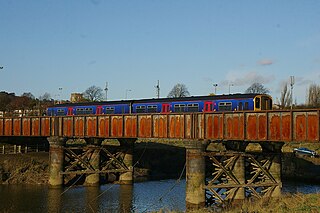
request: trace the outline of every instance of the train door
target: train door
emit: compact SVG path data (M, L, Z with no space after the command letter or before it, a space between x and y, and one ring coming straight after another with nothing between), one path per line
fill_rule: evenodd
M204 112L211 112L213 110L212 105L213 107L213 103L209 101L208 101L204 103Z
M104 114L102 113L103 111L103 110L102 106L97 106L96 110L96 114L101 115L99 114Z
M162 108L161 112L164 113L169 113L170 111L170 104L166 103L164 103L163 105L162 103Z
M74 108L70 107L69 106L67 115L73 115L73 109Z

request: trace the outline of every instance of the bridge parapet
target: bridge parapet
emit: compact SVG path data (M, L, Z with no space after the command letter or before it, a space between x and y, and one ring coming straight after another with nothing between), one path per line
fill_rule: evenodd
M66 137L87 138L91 137L100 138L161 138L184 139L193 139L217 141L246 141L253 142L257 141L288 142L319 142L320 109L313 110L286 111L242 112L230 112L167 114L104 115L73 116L59 117L24 117L0 118L0 136L47 137L53 136Z

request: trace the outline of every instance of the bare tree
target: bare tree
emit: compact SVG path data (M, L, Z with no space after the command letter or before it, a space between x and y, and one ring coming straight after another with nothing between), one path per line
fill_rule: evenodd
M261 83L253 83L250 87L249 86L245 92L246 93L251 93L264 94L268 94L270 92L269 89L265 88Z
M99 87L92 85L94 86L92 86L85 90L85 92L83 94L84 98L88 99L90 101L99 101L103 100L103 96L102 89Z
M177 83L169 93L167 97L169 98L173 98L186 97L190 96L190 94L187 88L184 84L178 83L178 85Z
M283 86L282 90L281 91L280 101L279 105L280 103L280 108L286 108L290 107L291 101L291 93L288 87L288 85L286 82Z
M320 105L320 86L315 84L311 84L309 87L308 94L308 100L307 98L308 103L307 104L311 107L319 107Z
M51 95L49 93L45 92L43 95L39 96L39 100L44 101L49 101L51 99Z

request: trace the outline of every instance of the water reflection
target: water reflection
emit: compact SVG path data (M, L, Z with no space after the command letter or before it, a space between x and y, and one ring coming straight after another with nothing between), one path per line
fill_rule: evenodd
M48 212L53 213L57 212L61 212L62 197L61 195L63 192L63 188L50 188L48 189L47 198L47 206Z
M81 186L69 188L49 188L46 186L6 185L0 185L0 206L1 212L91 212L145 212L158 211L161 209L166 210L185 211L185 179L177 184L175 180L166 180L164 181L152 181L137 183L133 185L116 185L109 184L96 187L83 187ZM315 193L320 192L320 185L316 185L288 182L283 182L283 192L292 193L298 192L305 193Z
M123 212L124 213L128 212L132 212L133 206L132 204L133 200L133 185L120 185L119 202L119 212Z

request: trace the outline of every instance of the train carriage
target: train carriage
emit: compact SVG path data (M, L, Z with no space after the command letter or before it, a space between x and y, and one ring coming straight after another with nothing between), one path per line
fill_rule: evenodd
M195 96L179 98L170 98L148 99L133 100L113 101L101 102L79 103L68 103L56 105L47 109L47 115L50 116L84 115L97 114L108 114L153 113L183 113L202 112L225 111L243 111L252 110L256 111L265 110L272 110L272 99L269 95L263 94L234 94L232 95L200 96Z

